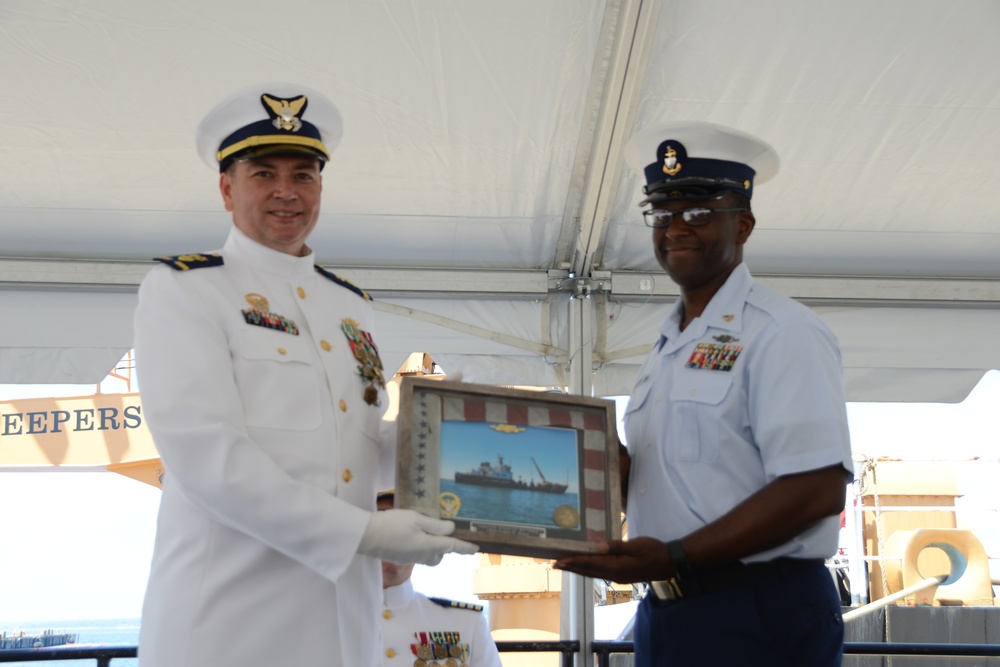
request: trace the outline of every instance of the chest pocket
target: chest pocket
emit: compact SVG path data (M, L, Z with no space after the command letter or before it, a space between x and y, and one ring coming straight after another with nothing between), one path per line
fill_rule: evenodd
M321 420L320 405L321 396L318 375L309 338L261 328L249 326L242 330L239 347L234 356L235 373L247 426L252 427L298 430L310 430L318 428Z
M646 424L648 420L648 413L639 410L647 403L653 383L648 372L645 372L633 388L622 419L627 441L637 443L641 441L646 430ZM647 415L644 419L641 415Z
M720 449L721 425L725 416L724 401L733 386L731 374L698 369L682 371L671 389L670 398L672 409L669 425L671 446L666 453L667 458L672 460L711 463L718 459Z

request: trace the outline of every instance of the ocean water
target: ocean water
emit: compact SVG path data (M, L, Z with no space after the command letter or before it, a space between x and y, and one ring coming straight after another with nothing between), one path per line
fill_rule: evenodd
M0 629L10 634L15 631L23 631L27 634L40 634L48 628L56 632L73 633L77 634L77 646L99 644L115 646L136 646L138 642L140 623L138 618L123 619L75 620L37 621L19 623L15 622L0 622ZM67 660L65 661L24 662L2 663L5 665L17 665L41 667L89 667L96 664L96 660ZM137 658L116 658L111 660L110 667L137 667Z
M519 523L546 527L550 529L560 528L554 519L555 511L558 507L567 505L579 514L579 503L578 494L574 493L554 494L522 489L510 489L457 483L451 479L440 479L440 491L451 493L460 498L461 504L456 518Z

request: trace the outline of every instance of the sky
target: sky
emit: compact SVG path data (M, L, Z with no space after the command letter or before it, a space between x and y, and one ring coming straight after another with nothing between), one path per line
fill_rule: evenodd
M159 490L134 480L109 472L0 472L0 572L4 573L0 594L0 631L27 622L138 617L152 550ZM1000 371L990 371L962 404L848 404L854 452L875 456L940 459L1000 459L1000 443L995 416L1000 400ZM413 585L428 594L475 602L471 589L472 570L480 564L477 556L449 556L437 568L416 567ZM94 385L37 387L0 385L0 400L49 396L74 396L94 394ZM105 394L125 389L102 385ZM995 489L984 489L982 493L995 494Z

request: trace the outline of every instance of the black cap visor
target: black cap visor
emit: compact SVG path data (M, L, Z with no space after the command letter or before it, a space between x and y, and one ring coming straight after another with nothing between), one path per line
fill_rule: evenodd
M747 191L744 183L729 179L719 178L691 177L666 181L662 181L645 186L642 191L648 196L637 205L661 203L665 201L681 199L686 200L708 200L719 199L732 191L746 195Z

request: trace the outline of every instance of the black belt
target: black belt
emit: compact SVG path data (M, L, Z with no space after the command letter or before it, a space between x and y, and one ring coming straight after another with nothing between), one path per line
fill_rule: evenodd
M679 592L668 587L651 585L650 590L655 597L662 600L673 600L717 591L737 586L741 584L771 577L779 576L783 573L795 573L826 565L824 559L809 559L780 558L769 561L745 564L741 562L729 563L723 565L693 570L683 583Z

